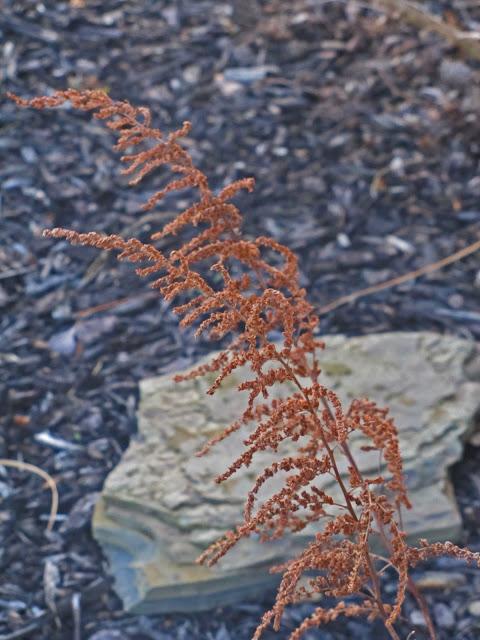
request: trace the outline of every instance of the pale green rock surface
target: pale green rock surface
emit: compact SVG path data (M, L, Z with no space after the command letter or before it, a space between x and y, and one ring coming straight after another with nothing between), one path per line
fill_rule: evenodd
M230 480L219 485L212 482L242 450L243 430L218 445L204 459L193 456L203 443L242 413L246 395L235 390L246 371L235 373L212 398L205 393L209 380L197 380L174 384L170 375L144 380L140 384L139 435L130 445L118 466L108 476L93 522L94 533L109 559L117 590L127 609L136 613L203 610L253 597L278 579L268 574L268 567L304 548L306 533L263 545L254 539L244 540L213 569L194 564L195 558L208 545L241 520L243 502L258 472L273 459L271 454L261 453L248 469L242 469ZM399 430L407 481L414 509L404 514L405 527L412 541L424 536L433 541L458 538L462 524L448 478L448 467L461 458L464 440L472 434L474 414L480 406L480 377L472 364L478 356L474 344L462 339L430 333L390 333L353 338L335 336L325 337L327 347L320 355L323 383L334 389L345 403L356 397L367 397L382 406L389 406ZM376 476L378 472L378 454L360 452L361 438L352 441L352 448L362 470ZM279 485L272 481L261 497L271 494ZM316 484L335 491L328 479ZM279 453L295 450L292 442ZM318 529L312 527L307 535Z

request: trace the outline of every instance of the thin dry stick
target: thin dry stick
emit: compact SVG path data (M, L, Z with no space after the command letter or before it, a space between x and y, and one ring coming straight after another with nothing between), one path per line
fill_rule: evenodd
M151 292L147 292L125 297L111 301L81 310L75 313L73 317L82 319L100 312L108 311L136 299L140 299L146 302L152 299L153 300L158 299L158 294L155 292ZM107 254L99 254L103 256Z
M475 252L480 249L480 239L464 248L436 262L424 266L418 269L380 283L337 298L328 304L319 308L316 312L320 315L325 314L343 305L356 300L360 298L404 283L426 274L431 273L455 262Z
M399 14L402 19L420 29L426 29L435 32L444 38L452 45L459 48L466 57L471 59L480 60L480 32L472 32L462 31L429 13L419 4L405 0L371 0L371 5Z
M54 479L46 472L40 468L32 464L20 461L0 458L0 466L14 467L21 470L29 471L41 477L47 484L51 492L52 496L50 513L48 522L46 527L47 531L51 531L55 522L58 511L58 505L59 501L58 492Z

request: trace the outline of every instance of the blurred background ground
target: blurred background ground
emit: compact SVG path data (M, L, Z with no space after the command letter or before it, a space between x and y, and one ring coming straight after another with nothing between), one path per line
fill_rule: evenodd
M444 257L480 238L480 72L478 64L464 60L439 37L393 20L361 3L313 0L220 2L215 0L42 2L4 0L0 21L1 89L0 103L0 338L1 456L33 462L56 478L60 494L60 516L52 534L44 534L50 500L39 479L11 469L0 472L0 638L46 639L86 638L93 640L248 639L269 599L203 615L151 618L126 616L110 587L100 553L90 534L89 519L96 494L136 429L137 382L141 378L182 368L213 347L178 329L170 310L137 279L132 269L109 256L41 238L41 229L55 225L146 237L187 204L188 197L167 200L155 211L144 215L139 206L163 179L154 177L139 190L127 189L109 135L99 123L65 108L50 113L18 109L5 98L4 89L28 97L67 87L107 89L115 97L150 106L160 127L169 130L188 118L194 125L188 144L194 159L216 187L250 174L258 180L254 194L238 196L248 235L269 234L298 252L304 283L316 305ZM479 340L480 332L480 272L477 254L442 271L364 299L322 317L321 331L354 335L391 330L430 329ZM442 638L478 638L478 620L467 611L468 600L480 596L480 576L466 571L467 582L448 593L429 596ZM457 492L464 511L467 543L479 545L480 482L478 449L472 448L455 475ZM476 1L426 2L427 8L462 29L480 29L480 9ZM359 620L310 635L320 639L382 638L382 632ZM286 638L308 609L308 605L292 609L280 634L265 634L265 639ZM53 583L60 624L48 608ZM461 572L446 560L434 565ZM406 613L415 619L412 603L407 603ZM96 313L95 306L112 303Z

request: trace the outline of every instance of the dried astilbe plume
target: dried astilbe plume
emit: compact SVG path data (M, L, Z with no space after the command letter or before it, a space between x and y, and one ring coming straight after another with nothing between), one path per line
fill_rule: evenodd
M212 565L241 539L256 533L263 540L279 538L287 532L298 532L315 523L317 534L301 555L274 569L283 574L274 607L265 614L253 637L257 640L271 623L278 630L284 607L317 593L338 599L333 609L320 606L289 637L298 640L305 631L346 615L382 619L391 638L400 638L395 628L408 589L423 611L432 640L436 634L423 600L409 574L410 568L430 557L449 554L480 565L480 556L448 542L409 547L401 525L401 509L411 507L406 491L396 428L385 410L366 400L354 400L345 411L335 393L321 384L317 353L324 345L314 336L319 322L300 285L296 259L289 249L266 236L247 241L241 234L242 215L231 200L240 189L253 190L253 179L238 180L214 194L205 175L193 165L191 156L178 142L191 131L189 122L167 136L152 126L149 109L114 100L101 91L68 90L29 100L10 95L18 105L40 109L59 106L68 100L74 108L92 112L119 136L115 149L123 152L124 171L133 186L158 167L167 166L176 177L147 201L143 209L153 209L167 193L187 188L197 189L199 199L145 243L133 238L55 228L45 232L45 236L119 252L118 259L138 263L137 272L140 276L156 275L152 284L166 300L179 300L175 310L182 326L196 325L198 334L207 332L212 339L230 339L229 344L209 364L198 367L187 377L216 374L208 393L213 394L236 368L247 365L252 377L238 387L248 395L244 413L202 449L199 456L240 428L248 428L244 451L216 481L221 483L249 464L259 451L277 451L284 440L297 442L297 454L281 457L264 469L246 497L243 522L204 552L198 561ZM358 468L349 443L352 432L360 432L383 458L384 475L365 477ZM167 255L158 249L154 241L181 234L186 229L190 237ZM395 571L398 578L395 598L385 598L380 577L386 570ZM281 489L261 501L259 491L278 473L285 480ZM335 478L339 494L329 495L317 485L320 477L326 474ZM272 397L272 388L287 382L294 391L282 399ZM372 552L372 537L383 541L383 556ZM348 474L339 471L346 463Z

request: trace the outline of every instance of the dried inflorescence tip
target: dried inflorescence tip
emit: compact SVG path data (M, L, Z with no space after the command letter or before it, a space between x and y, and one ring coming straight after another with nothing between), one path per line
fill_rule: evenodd
M185 188L195 189L199 199L151 237L151 242L57 228L45 231L45 236L119 252L118 259L138 263L137 274L156 277L151 284L167 300L179 299L175 309L183 326L196 325L198 334L206 332L214 339L231 340L218 356L178 380L215 373L215 379L207 393L214 393L236 368L248 366L252 377L238 387L248 395L244 413L206 444L199 456L235 431L246 428L245 449L215 481L223 482L243 467L249 466L259 451L277 451L285 439L298 443L298 453L279 458L262 471L246 498L243 522L204 552L198 561L213 565L241 539L256 533L264 541L302 530L313 522L319 528L315 538L298 557L275 569L284 573L274 607L265 614L254 635L256 640L271 623L278 630L285 606L316 594L336 597L339 603L330 609L320 606L289 637L298 640L306 630L336 620L340 616L363 616L382 619L392 639L399 639L395 626L408 588L425 614L431 639L436 637L430 617L409 575L409 569L425 559L446 553L480 565L480 555L464 550L448 542L409 547L402 530L400 508L411 508L404 481L397 431L387 411L366 400L354 400L346 411L335 393L319 383L318 350L325 346L316 336L318 320L301 287L296 258L288 248L264 236L249 241L241 236L242 214L231 201L240 189L252 190L255 182L250 178L234 182L216 194L179 141L191 131L189 122L167 136L152 126L149 109L114 100L102 91L78 91L72 89L29 100L9 95L19 106L41 109L59 106L69 101L74 108L93 112L119 137L115 148L123 152L124 174L131 176L130 184L136 184L155 169L166 166L177 176L149 198L143 209L153 209L167 194ZM368 441L367 448L377 450L383 460L383 474L366 478L358 467L348 441L353 432L361 432ZM380 576L387 568L397 573L398 584L394 602L385 602ZM177 236L188 228L189 238L167 254L153 244L169 236ZM318 487L318 479L325 474L335 478L340 498ZM282 488L260 501L260 492L279 473L284 479ZM369 544L373 535L384 543L384 555L376 555ZM288 395L283 398L272 397L271 389L288 383ZM340 473L339 457L345 459L349 474ZM301 580L309 574L308 588Z

